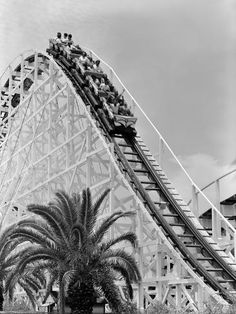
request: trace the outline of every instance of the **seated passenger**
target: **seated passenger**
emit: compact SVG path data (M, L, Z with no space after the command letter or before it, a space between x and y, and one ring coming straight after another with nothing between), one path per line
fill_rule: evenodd
M102 98L102 103L104 112L107 114L110 119L113 119L114 117L111 109L110 106L109 107L105 99L106 98Z
M121 103L118 110L118 114L121 115L125 116L126 114L126 109L124 105L122 104Z
M71 52L75 52L79 50L74 46L74 45L69 42L68 41L67 46Z
M83 64L83 65L87 63L88 59L86 53L87 52L83 52L81 56L79 58L80 63Z
M74 43L72 39L72 34L69 34L68 37L68 44L69 42L72 46Z
M105 92L109 92L110 90L109 86L105 83L105 79L103 78L101 78L101 82L99 88L101 90Z
M87 68L88 70L92 70L93 66L93 62L92 57L88 56L87 59Z
M97 87L99 87L100 86L100 82L99 78L96 77L94 81Z
M61 34L59 31L57 34L57 37L55 39L56 43L61 44L62 43Z
M96 60L94 64L93 63L93 68L98 72L102 72L102 70L100 66L100 60Z
M65 32L62 40L61 40L64 45L67 45L68 41L68 34L66 33Z
M113 103L110 105L113 112L113 114L118 115L119 109L119 105L121 104L117 103Z

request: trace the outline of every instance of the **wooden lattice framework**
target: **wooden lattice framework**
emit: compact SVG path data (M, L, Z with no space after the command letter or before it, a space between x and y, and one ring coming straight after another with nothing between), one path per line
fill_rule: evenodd
M15 59L8 67L2 76L0 88L2 93L0 108L2 113L0 148L0 201L3 226L16 221L27 215L26 206L30 203L46 203L53 197L53 193L59 189L64 189L69 192L77 192L86 187L90 187L95 198L107 187L111 187L111 192L104 205L100 214L100 219L104 218L113 211L120 210L133 210L137 213L135 219L127 219L116 224L110 236L121 234L129 230L136 232L139 242L138 248L134 253L139 264L143 279L139 286L135 288L138 306L141 310L146 308L156 300L173 305L177 309L182 307L189 308L196 312L203 308L204 302L209 301L225 303L217 294L202 281L174 249L159 227L155 224L136 194L130 187L115 158L112 145L108 143L101 130L92 117L89 110L74 89L71 82L52 58L45 54L34 52L26 52ZM34 82L27 91L24 86L24 82L27 77ZM20 101L16 108L12 101L15 94L20 94Z

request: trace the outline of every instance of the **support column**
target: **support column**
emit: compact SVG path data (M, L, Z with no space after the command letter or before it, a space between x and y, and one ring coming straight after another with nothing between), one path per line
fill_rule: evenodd
M88 155L90 152L92 147L91 143L92 143L92 128L90 123L87 119L87 128L86 145L86 152L87 154L86 159L87 159L86 166L87 167L86 172L86 188L89 188L91 185L91 164L90 157Z
M143 213L138 203L137 209L138 207L137 214L137 228L138 246L137 250L138 256L138 262L139 268L141 275L142 279L144 277L143 266L143 244L144 246L143 237ZM138 285L138 310L141 312L139 313L144 313L144 290L143 279Z
M213 209L212 210L212 235L214 240L218 242L220 240L221 236L221 223L220 218L217 212ZM215 200L214 204L216 208L220 211L220 185L219 180L216 180L215 183Z
M196 216L197 218L199 214L198 207L198 195L196 191L196 188L193 184L192 186L192 210L193 212Z

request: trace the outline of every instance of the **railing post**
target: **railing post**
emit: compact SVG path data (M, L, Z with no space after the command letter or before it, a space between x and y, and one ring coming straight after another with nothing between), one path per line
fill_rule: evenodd
M109 70L110 74L109 72L110 76L109 79L112 84L113 82L113 73L112 69Z
M218 215L214 208L212 208L212 236L214 240L218 241L221 236L221 223L220 219L221 219ZM214 204L216 208L220 211L220 187L219 180L216 180L215 183L215 193L216 191L215 200L215 204Z
M162 166L162 160L164 149L163 141L162 137L159 137L159 145L158 158L158 162L160 166L161 168Z
M132 99L132 112L135 116L136 112L136 104L133 98Z
M234 259L236 263L236 233L234 229L233 243L234 253Z
M215 205L217 209L221 212L220 196L220 183L218 178L215 182L215 193L216 191L215 200Z
M192 185L192 210L194 214L198 217L198 194L196 193L196 189L195 185Z

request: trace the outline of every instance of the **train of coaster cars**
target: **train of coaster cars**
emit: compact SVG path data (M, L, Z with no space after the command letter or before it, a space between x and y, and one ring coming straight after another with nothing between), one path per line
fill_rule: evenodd
M53 56L54 60L59 64L74 84L76 89L86 104L92 106L93 111L97 116L110 135L117 134L123 134L127 136L135 136L136 134L135 126L137 119L131 112L130 108L128 108L123 96L117 92L115 88L109 80L107 76L100 67L97 69L89 67L81 62L81 56L87 56L86 52L77 45L74 49L62 44L58 44L54 39L49 39L49 48L47 49L47 53ZM108 92L99 88L99 83L102 79L109 88ZM90 56L89 58L91 63L95 65L95 61ZM122 113L119 112L118 105L122 109ZM116 112L112 109L116 106Z

